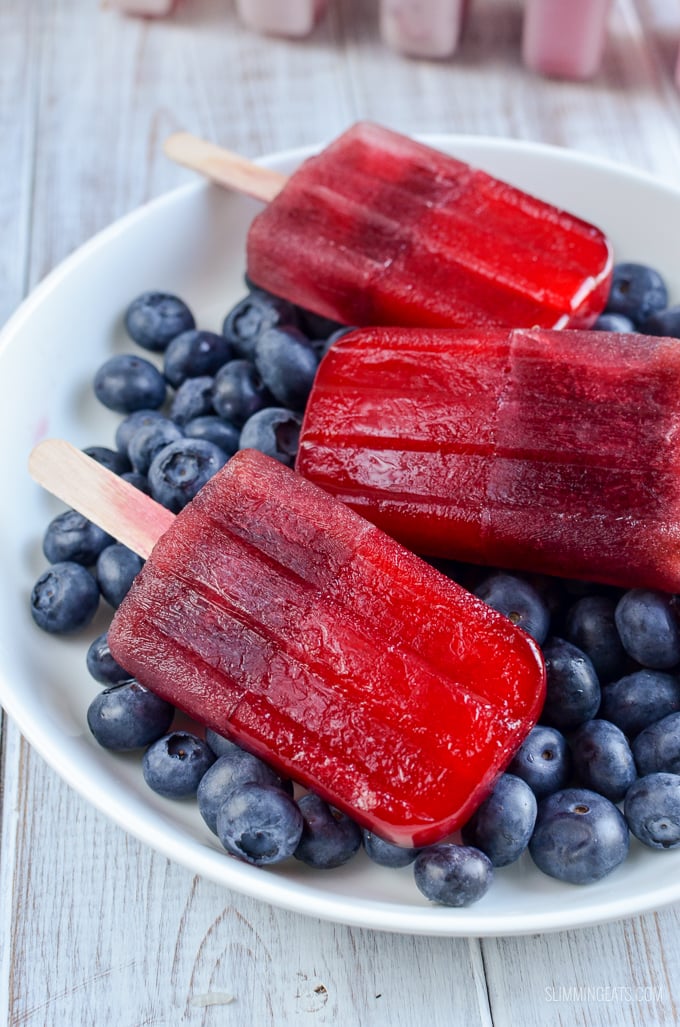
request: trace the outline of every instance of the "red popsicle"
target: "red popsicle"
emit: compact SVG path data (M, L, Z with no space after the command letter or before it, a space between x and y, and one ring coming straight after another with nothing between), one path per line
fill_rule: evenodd
M589 327L602 310L608 293L612 263L610 245L601 230L465 163L378 125L360 122L316 156L304 162L251 225L247 241L248 273L254 283L311 310L348 325L392 325L480 327L495 326ZM210 161L220 163L213 152Z
M680 347L677 340L615 333L533 330L428 331L388 329L362 329L339 340L323 360L306 410L297 464L300 473L319 484L416 552L620 585L680 591Z
M314 790L378 834L399 843L421 845L440 839L466 820L491 787L539 715L544 693L544 670L540 650L530 637L316 486L256 451L238 452L176 518L95 463L92 469L105 495L104 522L90 483L90 459L77 452L66 470L48 480L37 471L40 455L33 457L33 474L56 491L124 539L129 500L136 505L132 521L149 524L158 509L162 534L113 621L108 637L113 656L144 684L197 719L266 759L284 774ZM82 467L87 471L85 487L73 492ZM146 555L147 546L138 533L132 541Z

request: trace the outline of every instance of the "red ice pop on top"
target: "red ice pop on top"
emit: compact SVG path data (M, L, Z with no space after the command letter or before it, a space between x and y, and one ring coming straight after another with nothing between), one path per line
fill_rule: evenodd
M251 225L247 243L248 274L254 283L317 313L349 325L411 325L421 327L589 327L606 302L612 266L611 248L601 230L469 165L404 136L370 123L359 123L320 153L303 163Z
M528 635L406 550L348 508L289 469L254 451L238 452L176 518L78 451L71 467L48 480L38 465L49 463L51 442L31 460L36 477L119 537L133 502L135 528L158 511L160 536L128 596L116 612L108 637L112 653L138 680L203 723L233 738L382 836L402 844L426 844L444 836L465 820L487 793L539 715L545 689L541 652ZM92 475L101 482L102 504L93 504ZM87 479L78 497L72 487L84 465ZM131 540L146 555L138 533Z
M504 330L468 331L365 329L341 338L322 361L305 416L296 468L416 552L621 585L680 591L680 348L676 339L588 331Z

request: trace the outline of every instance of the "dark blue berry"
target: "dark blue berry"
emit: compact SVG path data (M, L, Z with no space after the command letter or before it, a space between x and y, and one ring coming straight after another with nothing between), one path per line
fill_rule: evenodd
M628 660L626 652L621 642L615 622L616 601L609 596L593 595L583 597L575 602L570 608L566 616L565 637L589 657L601 682L612 681L624 673Z
M99 604L100 593L96 580L90 572L79 563L65 561L55 563L40 576L33 587L31 595L31 613L36 624L45 631L55 634L64 634L74 632L87 626L93 619Z
M45 556L50 563L70 561L87 566L94 564L100 552L114 541L113 537L75 510L68 510L54 517L45 531L42 548Z
M642 669L622 678L602 688L602 699L598 717L612 722L618 726L629 738L633 738L646 727L670 713L680 711L680 679L661 671Z
M206 741L218 757L200 782L197 794L199 810L205 822L212 832L217 834L217 815L229 792L236 786L248 781L272 785L284 789L282 780L268 764L230 742L225 752L223 743L228 741L213 733L206 733Z
M213 376L201 376L199 377L186 379L177 390L171 403L170 412L171 419L181 426L198 417L216 414L212 402Z
M240 754L244 752L243 748L235 742L225 736L221 735L208 727L205 734L206 740L215 754L218 756Z
M368 857L375 863L382 866L392 868L401 868L413 863L421 848L401 846L386 840L365 828L362 833L363 837L363 844Z
M643 844L656 849L673 849L680 846L680 775L660 772L646 775L637 779L627 793L624 804L624 812L630 830Z
M463 907L479 901L487 892L493 880L493 865L486 855L476 848L448 843L440 843L423 849L419 852L414 863L414 877L416 885L422 894L432 902L454 907Z
M233 455L239 448L240 434L240 429L217 415L204 415L188 421L183 427L185 436L189 438L202 439L211 442L219 448L229 456Z
M628 317L622 314L614 313L604 313L600 315L592 326L593 330L597 331L621 333L631 333L635 331L635 326L632 320Z
M523 579L500 571L485 578L475 589L475 594L490 606L508 617L512 622L525 630L540 644L544 642L549 629L550 617L546 603L536 589Z
M645 667L666 671L680 663L680 629L677 616L677 605L675 597L658 591L639 589L634 589L625 593L618 602L615 613L615 622L624 648L631 657Z
M273 404L273 398L254 365L245 359L237 359L225 364L215 376L212 397L213 406L219 415L236 426L241 427L251 415L264 408Z
M254 360L261 379L279 404L297 410L303 410L308 397L318 368L318 357L308 339L297 329L292 327L269 328L259 337L255 346Z
M543 651L546 668L546 697L540 721L564 731L572 730L596 715L600 704L601 694L600 685L594 666L586 654L570 642L553 636L544 644Z
M340 339L351 332L356 328L344 326L338 328L325 338L319 338L313 337L312 345L316 353L319 360L323 358L331 347Z
M116 751L127 751L145 747L166 733L174 717L174 707L145 688L135 680L131 680L104 690L90 704L87 714L88 725L97 742L105 748Z
M112 607L117 608L128 593L133 581L143 566L143 559L126 546L120 543L116 543L102 550L96 564L96 575L101 593L106 600Z
M546 874L559 880L575 884L589 884L601 879L611 872L625 860L629 847L629 832L624 817L616 806L603 796L585 788L569 788L551 795L539 802L536 825L528 848L536 866Z
M346 863L355 855L361 846L362 836L361 829L350 817L332 807L316 794L310 792L298 799L298 805L303 817L303 827L301 837L294 853L295 858L315 869L333 869Z
M83 449L83 452L98 463L117 475L121 475L128 472L132 469L129 460L125 454L116 450L101 446L91 446Z
M150 495L150 489L147 476L136 472L129 472L121 475L121 479L127 482L140 491L147 495Z
M144 754L142 762L143 776L148 786L158 794L168 798L180 798L196 794L200 781L209 768L214 764L216 757L206 742L194 734L186 731L175 731L158 739L151 744Z
M226 454L213 444L203 440L186 438L170 444L158 453L151 465L148 476L152 497L172 512L177 513L190 502L202 487L226 462L227 458Z
M276 407L269 407L252 415L244 425L240 437L240 449L253 448L289 466L293 466L298 448L302 420L299 414L287 409Z
M142 294L130 304L125 315L125 325L129 335L140 346L153 351L163 351L172 340L181 333L194 328L195 320L188 306L177 296L165 293L149 291Z
M209 331L190 330L174 338L168 345L164 355L164 374L167 380L176 389L188 378L204 376L213 376L227 361L231 360L234 354L233 346L221 335Z
M641 331L649 335L677 338L680 338L680 303L653 314L641 324Z
M158 409L150 410L141 409L131 413L121 420L115 432L115 442L118 450L128 456L128 448L130 440L137 430L143 426L167 419L163 413Z
M569 778L571 770L571 756L566 739L556 728L544 725L536 725L529 733L508 766L508 772L522 778L530 787L539 800L543 797L564 787Z
M168 418L161 418L152 423L141 426L131 437L128 446L128 452L134 471L140 474L147 475L154 457L167 445L184 437L182 429L173 421Z
M217 833L222 844L228 852L244 861L256 865L277 863L293 855L299 843L303 827L303 817L295 801L284 791L274 786L252 782L245 782L230 790L217 816Z
M581 727L570 740L574 774L579 784L604 796L614 803L620 802L637 775L635 762L628 740L623 732L614 723L601 719L593 719Z
M614 265L611 288L605 312L622 314L632 320L637 327L644 322L654 313L665 308L668 302L667 288L660 274L654 269L645 265L627 262Z
M113 657L110 650L107 633L102 633L90 644L86 656L86 665L89 673L98 683L106 685L114 685L130 680L131 676Z
M668 715L653 723L638 734L632 745L633 754L638 772L642 776L657 772L680 774L680 711Z
M223 334L233 345L238 355L247 359L253 359L255 345L260 335L267 329L281 325L295 325L297 321L297 312L295 307L289 302L258 289L254 289L227 313L223 326Z
M515 861L525 851L533 831L537 812L537 800L529 785L522 779L506 772L498 780L491 795L482 803L464 826L461 833L463 842L484 852L495 867L505 866Z
M147 360L138 356L125 354L112 357L99 368L94 377L94 391L100 402L109 409L126 414L139 410L156 409L163 405L166 394L166 381L156 367Z

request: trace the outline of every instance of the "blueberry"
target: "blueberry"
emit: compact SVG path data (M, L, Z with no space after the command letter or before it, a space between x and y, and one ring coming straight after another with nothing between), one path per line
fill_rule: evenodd
M128 446L128 452L134 471L140 474L147 475L153 458L167 445L184 437L182 429L174 422L168 418L161 418L151 423L143 425L137 429L130 439Z
M225 364L215 376L212 397L213 405L218 414L238 427L242 427L248 418L257 411L273 404L273 398L254 365L249 360L237 359Z
M309 395L318 367L318 358L308 339L295 327L279 327L269 329L260 335L256 343L254 353L254 361L261 378L279 404L297 410L303 409Z
M369 858L378 865L391 868L400 868L412 864L421 850L417 848L398 845L384 839L365 828L362 833L364 848Z
M155 366L145 359L134 355L125 354L112 357L97 370L94 380L95 395L104 406L117 412L127 414L139 410L157 409L164 404L166 393L166 384L162 375Z
M259 337L265 330L280 325L294 325L298 322L296 308L288 302L259 289L254 289L245 297L226 315L223 326L223 334L233 345L239 356L249 359L253 358L255 345Z
M112 472L117 475L121 475L130 471L131 467L130 462L126 455L118 451L102 446L91 446L83 449L83 452L92 459Z
M212 402L213 376L201 376L199 377L186 379L177 390L173 398L170 409L170 418L179 425L183 425L197 417L216 414Z
M680 630L677 617L677 605L675 597L658 591L639 589L634 589L626 592L618 602L615 613L615 621L623 646L630 656L644 667L661 670L669 669L680 663Z
M51 520L43 537L43 553L50 563L71 561L87 566L94 564L100 552L114 541L113 537L75 510L67 510Z
M309 339L320 340L324 340L338 331L343 332L350 330L336 321L302 307L296 307L297 317L297 322L304 333Z
M217 818L217 834L226 850L242 860L255 865L277 863L293 855L299 843L303 827L303 817L295 801L284 791L274 786L252 782L244 782L230 791L220 809Z
M645 265L634 263L620 263L614 267L610 292L605 312L621 314L631 319L637 327L654 313L665 308L668 302L667 288L660 274L654 269Z
M101 593L106 600L112 607L117 608L125 597L131 586L134 579L142 568L144 560L126 546L119 542L105 548L100 554L96 564L96 575Z
M588 884L599 880L611 872L625 860L629 847L629 832L624 817L616 806L603 796L585 788L568 788L547 797L539 803L536 824L529 846L531 857L538 868L546 874L562 881L575 884Z
M129 681L104 690L95 697L87 711L88 726L98 743L105 748L116 751L127 751L146 747L166 733L174 716L174 707L134 680Z
M122 480L123 480L145 494L150 496L150 489L147 476L136 472L128 472L120 476Z
M517 860L527 847L534 828L537 810L537 800L529 785L522 779L512 774L506 773L499 778L492 793L478 808L462 829L461 835L463 843L477 848L484 852L495 867L505 866Z
M620 638L615 622L616 601L609 596L594 595L583 597L576 601L567 612L564 634L567 639L584 652L590 659L601 682L611 681L623 674L627 663L627 655Z
M210 830L217 834L217 817L219 810L232 788L248 781L271 785L284 789L282 780L268 764L230 742L231 750L224 751L223 742L227 741L212 733L206 733L206 741L218 757L202 779L197 792L199 811ZM215 739L218 740L215 748Z
M680 775L660 772L646 775L637 779L627 793L624 804L624 812L630 830L643 844L656 849L670 849L680 847Z
M632 320L628 317L622 314L614 313L604 313L600 315L592 326L592 329L597 331L621 333L631 333L635 331L635 326Z
M614 803L620 802L637 775L636 766L628 740L623 732L611 722L601 719L593 719L581 727L570 740L574 772L579 784L604 796Z
M633 754L638 771L641 776L657 772L680 774L680 711L668 715L653 723L638 734L632 745Z
M297 452L302 419L299 415L290 410L277 407L269 407L252 415L244 425L240 437L240 449L254 448L272 457L289 466L293 466Z
M657 312L653 314L643 322L640 330L646 334L665 337L680 338L680 304Z
M171 294L150 291L142 294L129 305L125 315L125 325L129 335L136 343L148 350L163 351L176 336L195 327L195 320L188 306L179 298Z
M633 738L646 727L670 713L680 711L680 680L674 676L660 671L643 669L621 678L602 689L602 700L598 716L616 724L629 738Z
M89 673L99 684L114 685L130 680L131 676L113 657L110 650L107 633L102 633L90 644L86 656L86 665Z
M31 613L36 624L45 631L55 634L64 634L74 632L88 625L93 619L99 604L100 592L96 581L92 574L81 564L70 561L56 562L40 576L33 587L31 595Z
M309 792L298 799L298 805L303 817L303 828L299 842L294 852L294 857L314 869L332 869L345 864L355 855L361 846L362 838L361 829L348 815L333 808L316 794Z
M529 733L508 766L508 772L522 778L530 787L538 799L564 787L569 778L571 770L571 757L567 742L563 735L555 728L543 725L536 725Z
M209 331L190 330L175 337L168 345L164 355L164 374L167 381L176 388L188 378L204 376L213 376L227 361L231 360L234 354L233 346L221 335Z
M549 629L550 618L547 605L535 588L526 581L513 575L500 572L491 575L483 580L475 590L475 594L494 609L508 617L512 622L525 630L540 644L544 642Z
M185 436L189 438L202 439L213 443L230 457L239 449L240 429L217 415L203 415L188 421L183 428Z
M343 326L333 331L327 338L315 339L311 342L319 360L323 357L336 342L343 337L356 329L352 327Z
M115 433L115 443L119 451L127 455L129 443L132 437L140 427L167 419L163 413L157 409L151 410L141 409L128 414L119 424Z
M478 901L486 894L493 880L493 865L486 855L476 848L448 843L442 843L421 849L414 863L414 877L416 885L422 894L431 901L448 906L459 907L467 906Z
M152 496L158 502L176 514L193 499L203 485L226 463L227 457L225 453L212 443L198 439L182 439L167 446L157 454L151 465L148 478Z
M175 731L154 741L144 753L142 764L143 776L148 786L157 793L167 798L179 798L196 794L200 782L203 776L214 763L216 758L206 741L187 731Z
M205 735L206 740L217 757L224 755L231 755L240 754L244 752L243 748L235 742L211 729L207 727Z
M569 731L595 716L600 705L601 693L599 681L591 660L583 651L564 639L552 637L544 644L543 651L546 668L546 697L540 721L564 731Z

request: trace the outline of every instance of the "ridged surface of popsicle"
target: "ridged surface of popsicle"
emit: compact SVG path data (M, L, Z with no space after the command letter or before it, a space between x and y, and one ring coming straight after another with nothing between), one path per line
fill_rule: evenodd
M405 325L445 327L492 326L589 327L605 304L611 273L611 249L604 235L596 228L469 165L377 125L361 122L301 166L271 203L253 220L247 242L249 276L256 284L320 314L349 325Z
M365 329L340 339L323 361L305 414L297 468L416 552L621 585L680 591L680 351L677 340L589 331L491 330L478 332Z
M108 636L112 654L140 681L216 731L227 734L381 835L404 844L427 844L454 830L481 801L537 717L543 700L543 667L539 649L528 636L343 505L281 465L253 451L241 451L211 480L159 541L115 617Z

